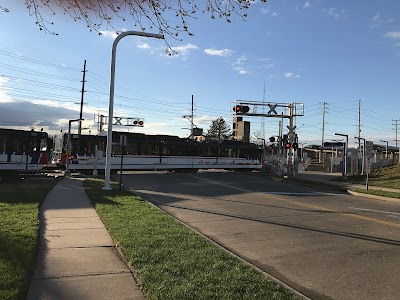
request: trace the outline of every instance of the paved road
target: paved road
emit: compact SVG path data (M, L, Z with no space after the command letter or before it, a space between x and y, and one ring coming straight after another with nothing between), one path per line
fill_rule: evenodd
M141 196L248 261L313 299L400 299L400 204L341 194L334 194L319 192L308 188L245 174L230 172L202 172L195 174L188 174L136 172L123 178L125 187L132 188Z

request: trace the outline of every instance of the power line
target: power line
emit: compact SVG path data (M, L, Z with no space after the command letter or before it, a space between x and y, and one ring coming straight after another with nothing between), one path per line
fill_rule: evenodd
M50 63L42 61L24 56L15 54L4 50L0 50L0 54L6 56L29 62L46 66L56 68L73 71L80 71L80 69L76 68L69 67L61 65Z

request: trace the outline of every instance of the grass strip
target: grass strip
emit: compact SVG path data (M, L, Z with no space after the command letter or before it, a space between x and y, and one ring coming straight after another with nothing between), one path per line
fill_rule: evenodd
M27 180L20 182L4 184L0 184L0 299L25 299L34 265L34 259L36 252L39 221L38 219L39 207L41 203L45 198L48 193L58 180L55 179L51 180Z
M130 192L104 191L92 188L86 191L100 217L114 239L120 247L125 258L137 273L140 285L144 290L148 299L283 299L300 299L280 285L274 282L224 251L149 203L145 202ZM93 182L84 184L93 186Z
M385 167L374 170L369 174L369 185L374 186L389 188L400 189L400 165L395 165L393 166ZM341 181L351 183L361 184L365 184L366 178L366 174L362 175L357 175L349 176L345 180L341 178L335 181Z
M373 195L386 197L391 198L395 198L400 199L400 193L386 191L369 189L368 191L361 189L352 189L352 191L359 193L361 193Z

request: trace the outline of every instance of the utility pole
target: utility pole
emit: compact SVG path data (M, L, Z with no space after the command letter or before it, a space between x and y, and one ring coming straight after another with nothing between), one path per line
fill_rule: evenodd
M191 134L193 140L194 138L193 131L194 123L193 125L194 115L194 97L192 94L191 105Z
M262 118L261 123L261 137L264 141L265 139L265 118ZM262 113L264 113L265 101L265 82L264 80L263 93L263 100Z
M322 108L322 135L321 146L323 147L324 143L324 139L325 123L325 115L327 112L327 104L325 101L321 104L323 105ZM322 162L323 154L323 149L322 149L320 153L319 163L320 162Z
M82 119L83 109L84 99L84 95L85 89L84 91L85 83L85 76L87 71L86 68L86 60L84 60L84 70L82 71L83 73L82 87L81 94L80 113L80 115L79 119ZM82 121L79 121L79 123L78 134L81 135L82 125Z
M400 121L400 119L395 119L397 120L391 120L396 123L392 124L392 125L396 127L392 130L395 130L395 134L396 138L395 137L396 148L398 145L398 124L399 126L398 122Z
M191 114L189 115L184 115L183 118L188 119L190 120L191 124L190 130L191 130L189 137L189 138L194 139L194 131L193 133L194 125L194 97L192 94L191 109Z
M359 148L360 150L361 141L360 141L361 125L361 99L359 99L358 102L358 138Z
M358 156L360 159L361 155L361 122L361 99L359 99L358 102ZM359 165L359 158L358 161L357 168ZM363 173L363 171L360 172ZM363 165L362 168L363 170Z
M396 123L395 124L391 124L395 126L394 131L395 129L396 135L395 141L396 145L397 148L398 144L398 124L399 126L398 122L400 121L399 119L395 119L397 120L391 120ZM398 149L399 161L399 165L400 163L400 145Z

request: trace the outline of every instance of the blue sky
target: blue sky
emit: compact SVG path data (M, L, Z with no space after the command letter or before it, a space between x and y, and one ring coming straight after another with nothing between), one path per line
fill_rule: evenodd
M371 141L388 140L390 145L394 145L395 133L392 119L400 119L400 2L396 0L370 1L317 1L269 0L266 5L257 1L249 8L247 22L235 17L230 24L223 20L211 20L209 15L200 13L197 19L190 20L189 27L195 36L183 36L183 41L167 40L179 53L171 58L165 54L166 44L161 40L128 36L119 43L117 52L115 102L114 115L124 117L140 117L145 119L145 128L129 127L130 132L189 136L190 122L181 116L190 114L191 95L194 95L196 125L207 130L213 120L221 116L231 125L231 102L237 99L256 101L263 101L263 86L265 81L265 102L304 103L305 115L296 119L300 143L320 144L322 133L322 102L328 103L325 118L325 141L336 139L335 132L349 134L351 144L356 141L351 138L357 135L358 113L358 99L361 99L361 136ZM0 5L8 7L10 12L0 14L0 127L26 128L43 128L52 134L68 128L68 120L78 118L82 75L83 63L87 59L87 69L83 127L91 128L91 134L97 133L94 114L108 114L108 107L111 48L115 33L104 28L101 35L89 31L83 22L76 22L62 15L52 16L58 36L39 31L35 24L35 20L22 5L10 0L0 0ZM266 139L278 133L278 120L270 118L246 117L251 123L251 134L259 132L264 121ZM115 28L122 30L138 30L127 22L115 22ZM127 131L128 127L114 127L114 130Z

